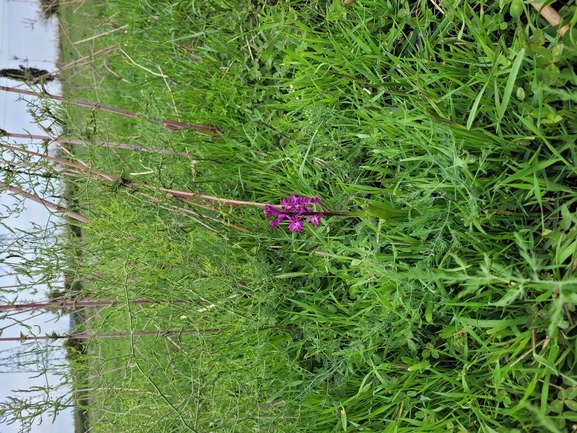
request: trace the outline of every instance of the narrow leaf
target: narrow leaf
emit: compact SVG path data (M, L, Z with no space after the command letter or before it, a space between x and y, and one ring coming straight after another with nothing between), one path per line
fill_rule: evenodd
M503 97L498 114L497 125L496 124L497 130L500 130L500 123L503 118L513 91L513 90L517 76L524 58L525 52L523 47L519 52L512 66L510 74L508 79Z
M483 96L486 88L488 84L488 82L486 82L479 93L479 94L475 100L468 118L467 124L466 126L468 130L471 129L473 123L477 113L478 107Z

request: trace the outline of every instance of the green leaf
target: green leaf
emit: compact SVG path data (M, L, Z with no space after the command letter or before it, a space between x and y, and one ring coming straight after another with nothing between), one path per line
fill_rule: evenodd
M371 289L376 296L383 305L384 306L389 309L392 310L394 309L394 305L390 302L388 301L387 297L390 293L390 290L386 293L382 293L375 288L371 288Z
M573 411L577 411L577 402L573 400L565 400L565 405L570 409Z
M306 272L290 272L292 273L288 273L276 275L273 277L280 279L291 278L295 278L305 276L309 274Z
M563 42L559 42L553 46L551 54L552 56L552 60L553 62L557 62L562 59L563 52L564 48L564 46Z
M544 47L540 47L540 48L536 50L536 59L539 64L544 65L548 65L552 63L553 58L552 54L548 49Z
M577 421L577 412L570 411L567 411L563 412L563 417L569 420L574 422Z
M341 407L340 414L343 431L347 431L347 416L346 411L344 407L341 402Z
M554 63L550 64L542 71L543 75L543 82L548 85L553 85L557 83L560 72L559 68L554 64L552 64Z
M410 210L402 210L396 209L391 205L387 203L381 203L372 201L368 203L368 207L366 211L367 215L384 220L395 219L409 218ZM418 213L415 211L410 211L414 216Z
M430 366L428 359L417 364L411 365L408 369L408 371L418 371L420 372L425 370L429 368Z
M564 406L564 402L561 400L555 400L549 404L550 410L553 412L557 413L561 413L563 410Z
M551 373L558 375L559 375L559 372L555 365L551 363L546 359L540 355L534 354L533 356L536 361L537 361L544 366L551 370Z
M565 48L569 50L570 55L575 55L577 50L577 28L573 27L570 30L565 33L562 39L564 44ZM577 14L573 14L573 19L577 19Z
M474 102L467 120L467 126L466 124L467 129L471 129L473 123L475 119L479 105L489 82L487 81L481 89Z
M509 13L513 18L518 19L521 15L523 11L523 4L524 4L523 0L512 0L510 7Z
M508 290L506 294L498 301L494 303L490 303L489 305L500 307L508 306L514 302L518 299L523 297L525 293L524 287L520 287L516 289Z
M498 115L497 124L497 130L500 130L500 125L503 118L507 109L509 101L513 92L515 86L515 82L523 61L524 60L525 50L522 48L517 55L510 72L505 89L501 103Z
M427 304L425 316L427 322L429 323L433 323L433 302L431 301L430 300Z

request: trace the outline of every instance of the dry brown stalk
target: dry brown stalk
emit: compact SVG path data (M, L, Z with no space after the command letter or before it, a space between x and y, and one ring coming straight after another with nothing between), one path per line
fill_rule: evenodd
M80 100L71 100L63 97L52 95L44 91L40 93L6 86L0 86L0 90L10 92L26 95L40 97L45 97L59 102L72 104L98 110L109 112L134 118L142 118L161 123L164 128L171 130L180 130L189 129L216 132L218 131L218 127L193 124L173 120L150 118L148 118L141 114L132 112L125 110Z
M552 26L558 26L562 23L562 19L558 12L550 5L544 6L544 3L531 2L531 4ZM562 36L570 29L570 25L568 24L558 30L558 33Z
M38 157L47 160L55 162L63 166L67 166L75 168L80 170L89 174L97 175L106 180L112 181L116 181L120 180L120 177L112 175L96 170L90 169L78 164L67 161L63 159L58 158L21 148L5 144L0 143L0 147L2 147L17 152L25 153L29 155Z
M227 199L220 198L212 196L205 195L189 192L175 190L163 188L155 188L158 190L177 197L183 197L192 199L196 200L200 200L232 207L251 206L264 207L268 204L263 203L243 201Z
M123 26L119 27L103 33L96 35L77 41L74 42L73 45L77 45L81 43L100 38L100 37L117 32L126 28L128 28L128 24Z
M0 341L18 341L41 340L64 339L74 338L75 339L88 339L92 338L103 339L110 338L129 337L152 336L157 336L161 337L169 335L190 334L195 334L218 333L219 329L213 328L215 329L195 330L180 330L158 331L145 332L123 333L91 334L86 333L74 334L68 334L60 335L56 334L43 336L32 336L8 337L0 338Z
M218 218L214 218L209 216L203 215L203 217L215 222L221 223L230 228L234 228L235 229L246 233L250 233L250 231L244 228L225 221L219 220ZM218 211L212 207L200 204L182 197L179 197L180 200L192 206L195 206L214 211ZM182 208L178 208L182 210L186 210L188 209Z
M49 140L49 141L61 144L86 145L100 146L133 150L133 151L142 152L182 156L189 159L192 159L191 155L184 152L178 152L165 149L149 149L136 145L112 142L105 142L99 143L74 139L58 138L48 135L45 136L41 135L27 134L11 133L4 131L3 135L9 138L21 138L33 140Z
M110 306L117 306L122 304L111 301L103 301L88 299L76 299L78 300L62 301L52 301L36 303L14 304L0 305L0 311L9 310L21 310L30 311L49 307L54 308L64 308L87 307ZM130 305L151 305L160 304L168 302L170 304L188 304L192 301L179 300L169 301L159 301L137 300L129 302Z
M117 45L114 45L107 47L97 51L91 54L78 59L63 66L58 69L62 71L70 68L74 66L78 66L81 63L100 54L105 53L114 49L117 48Z
M173 205L165 206L161 205L161 207L165 209L174 211L175 210L181 211L186 214L190 218L207 229L216 233L219 233L214 229L200 221L196 218L189 215L200 216L199 214L189 209L181 208ZM163 202L158 198L153 196L142 192L138 192L138 194L143 196L154 202L159 203Z
M126 187L138 187L163 193L170 197L174 197L188 204L217 212L219 210L209 206L197 203L191 202L191 200L198 200L221 205L234 207L247 206L252 206L263 207L267 204L253 202L224 199L212 196L152 186L141 182L128 180L122 184ZM69 167L78 170L64 170L59 173L66 176L74 176L83 175L95 180L103 180L115 182L124 181L121 177L96 170L62 159L42 154L32 151L5 144L0 143L0 146L14 151L24 153L57 163L62 166ZM244 228L204 215L202 217L221 223L229 227L240 231L247 232ZM202 216L191 210L171 205L171 209L180 211L197 216ZM160 202L160 199L148 194L138 191L138 193L155 202ZM200 224L208 228L211 228L200 221L195 219Z
M0 182L0 190L6 190L35 202L41 204L47 208L60 212L63 212L63 215L81 222L89 223L90 219L76 212L66 211L66 208L55 204L49 201L28 193L18 188L8 184L4 182Z

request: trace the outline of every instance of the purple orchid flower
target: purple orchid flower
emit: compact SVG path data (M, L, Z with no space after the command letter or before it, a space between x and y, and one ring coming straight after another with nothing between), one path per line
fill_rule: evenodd
M292 232L297 231L300 233L301 233L303 224L303 222L292 218L289 224L289 230Z
M320 222L320 218L324 215L322 214L324 213L320 212L306 219L307 222L311 222L317 228Z
M270 223L272 228L277 227L284 218L289 219L289 230L292 232L296 231L301 233L304 222L302 219L306 217L306 222L310 222L317 228L324 213L316 211L308 205L321 204L321 199L316 196L309 198L302 196L297 196L291 193L290 198L283 198L283 203L282 208L278 206L268 205L264 206L264 214L268 217L276 217Z

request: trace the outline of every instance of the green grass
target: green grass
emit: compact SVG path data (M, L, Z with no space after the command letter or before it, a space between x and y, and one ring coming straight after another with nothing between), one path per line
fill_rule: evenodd
M197 330L200 334L91 340L86 387L94 398L89 410L92 431L217 432L279 431L286 432L569 432L577 421L575 331L577 241L576 178L575 33L569 32L562 41L528 4L518 23L510 18L508 2L441 2L442 14L429 2L358 0L349 6L336 1L114 1L77 6L65 17L82 38L122 29L78 45L81 57L115 44L117 48L81 67L65 81L67 95L162 118L220 127L218 134L165 130L157 123L77 108L64 110L70 136L188 152L196 162L176 156L164 156L91 146L76 150L74 155L94 168L123 177L123 182L110 183L80 177L73 182L80 208L92 221L83 227L82 258L75 275L92 278L84 286L88 296L116 301L117 306L96 311L86 325L94 333ZM328 208L339 211L385 208L410 210L410 218L325 218L317 230L309 226L298 236L284 227L271 230L260 209L219 207L215 212L189 207L201 215L193 217L170 206L189 206L153 191L154 202L130 181L240 200L277 204L291 193L321 197ZM569 21L574 20L575 2L569 2L560 12ZM142 299L159 301L158 306L138 307L127 302ZM237 231L217 221L239 225L250 233ZM71 49L65 48L62 63L70 62Z

